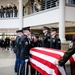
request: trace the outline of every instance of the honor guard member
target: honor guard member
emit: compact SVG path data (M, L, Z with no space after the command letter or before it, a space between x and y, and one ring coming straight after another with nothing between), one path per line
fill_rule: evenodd
M23 31L22 30L18 30L16 31L17 35L15 42L15 51L16 55L15 68L14 67L15 72L19 73L18 72L20 64L20 58L21 46L21 38L23 35Z
M73 45L65 53L63 56L59 61L57 60L57 61L55 61L55 64L61 66L61 67L64 66L65 64L73 54L75 54L75 41L73 42ZM72 75L75 75L75 66L74 66L74 71L72 71L73 74ZM72 39L75 40L75 39ZM75 65L75 64L74 65ZM68 75L69 75L69 74Z
M41 47L41 43L39 39L40 34L36 32L37 33L33 33L33 38L31 42L31 47Z
M59 49L61 49L61 42L57 35L56 36L57 28L51 28L51 33L50 44L50 48Z
M30 47L30 38L29 40L30 34L30 27L24 27L26 28L22 28L23 32L24 35L22 36L21 41L21 47L20 60L21 61L20 64L20 71L19 69L20 73L19 71L20 75L28 75L28 64L27 63L29 59L29 55Z
M31 42L31 47L41 47L41 43L39 39L40 34L36 32L34 33L33 34L33 38ZM36 71L32 66L31 68L31 75L35 75L35 71Z
M49 28L45 26L43 28L44 37L43 42L43 47L50 48L50 41Z

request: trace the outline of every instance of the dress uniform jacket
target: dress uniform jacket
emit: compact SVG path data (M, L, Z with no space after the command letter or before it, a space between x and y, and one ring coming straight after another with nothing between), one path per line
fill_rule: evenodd
M15 50L16 56L15 67L14 68L15 72L19 73L18 72L18 71L20 64L20 58L21 46L21 37L19 36L17 36L15 42Z
M61 59L60 61L59 59L59 65L62 66L66 63L69 58L75 53L75 46L69 49L68 50Z
M56 36L52 37L50 39L50 48L59 49L61 49L61 43L60 39Z
M43 46L43 47L50 48L50 38L49 34L45 34L47 35L44 35Z
M16 57L19 58L20 57L21 47L21 37L19 36L18 35L15 42L16 50Z
M68 49L68 50L64 55L59 61L60 62L58 62L60 66L63 66L67 61L75 52L75 42L73 46L73 47Z
M39 40L35 42L33 39L31 42L31 48L34 47L41 47L41 42Z
M30 45L30 40L27 35L23 35L23 37L21 39L21 48L20 59L23 59L24 60L28 58L29 57Z

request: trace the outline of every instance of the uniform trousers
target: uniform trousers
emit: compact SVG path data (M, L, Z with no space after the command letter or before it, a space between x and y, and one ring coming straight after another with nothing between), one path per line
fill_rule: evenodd
M26 73L26 75L28 75L28 63L27 62L25 62L25 60L22 60L22 59L20 60L20 66L21 66L21 69L20 69L20 75L25 75L25 73ZM25 67L26 67L26 70L25 70ZM25 72L26 71L26 72Z
M17 73L20 65L20 59L16 57L15 66L14 71L15 69L16 74Z

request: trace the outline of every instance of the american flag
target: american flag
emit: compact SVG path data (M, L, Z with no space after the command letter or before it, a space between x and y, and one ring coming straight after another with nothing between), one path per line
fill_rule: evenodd
M56 60L60 60L63 55L64 55L65 51L63 50L58 50L49 48L35 47L36 48L31 48L30 53L31 54L30 61L30 65L43 75L66 75L66 72L64 67L60 67L59 65L55 65L54 63ZM74 61L75 63L74 54L67 62L66 64L70 64L71 66L70 65L71 69L71 75L73 75L72 72L73 74L74 66Z

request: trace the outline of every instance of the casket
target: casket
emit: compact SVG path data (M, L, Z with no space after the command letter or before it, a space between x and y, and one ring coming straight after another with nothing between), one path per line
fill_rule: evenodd
M74 57L75 55L74 55L71 57L70 58L63 67L58 66L60 65L56 65L53 63L57 60L60 60L63 55L64 55L65 51L66 50L58 50L50 48L36 47L35 48L31 48L30 51L31 56L30 57L30 65L39 72L43 75L66 75L66 65L70 65L71 70L70 68L71 72L70 75L74 75L72 74L74 70L74 61L75 63Z

